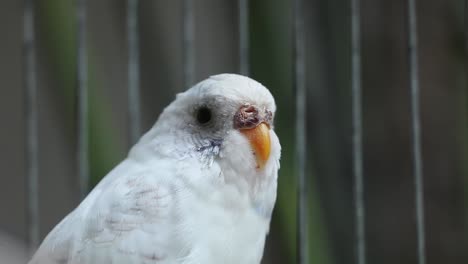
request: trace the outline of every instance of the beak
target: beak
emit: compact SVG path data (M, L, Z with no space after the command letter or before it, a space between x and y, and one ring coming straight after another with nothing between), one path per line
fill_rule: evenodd
M257 168L262 169L265 165L270 155L271 146L270 137L270 127L265 123L263 122L255 127L247 129L241 129L240 132L246 136L249 141L252 148L256 157L257 164Z

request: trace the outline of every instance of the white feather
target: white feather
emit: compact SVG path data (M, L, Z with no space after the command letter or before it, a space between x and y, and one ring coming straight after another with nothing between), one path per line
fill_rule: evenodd
M222 148L212 149L209 164L203 161L209 154L191 149L181 126L184 120L172 120L181 105L176 102L189 99L193 100L208 95L219 95L242 102L248 101L275 111L274 101L270 93L261 84L242 76L225 74L210 78L179 96L177 100L166 109L156 124L131 150L128 157L105 177L79 206L59 223L49 234L31 260L29 264L68 263L72 264L95 263L156 263L160 264L231 263L260 263L263 252L265 237L268 232L271 213L276 197L276 181L280 155L280 145L275 133L271 130L272 150L271 156L263 170L256 170L252 153L246 138L236 131L229 132L224 139Z

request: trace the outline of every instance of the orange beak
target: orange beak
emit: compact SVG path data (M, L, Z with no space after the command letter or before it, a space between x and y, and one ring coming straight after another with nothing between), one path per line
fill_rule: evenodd
M261 169L264 167L270 155L271 146L269 126L263 122L253 128L247 129L241 129L240 132L246 136L249 141L252 148L256 157L257 164L257 168Z

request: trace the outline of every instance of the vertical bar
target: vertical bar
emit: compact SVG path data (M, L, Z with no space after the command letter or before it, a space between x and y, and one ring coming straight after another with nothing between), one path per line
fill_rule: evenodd
M138 17L138 8L139 0L127 0L127 37L129 53L128 64L128 103L129 125L129 139L130 145L133 145L137 140L140 135L141 119L140 109L139 66L139 50Z
M248 76L250 71L249 66L249 5L249 0L239 0L239 50L240 58L239 56L240 62L239 60L240 66L240 73L243 75Z
M303 14L303 0L294 0L294 29L293 33L294 37L294 69L295 75L296 107L296 141L297 169L298 199L297 222L297 263L302 264L309 263L308 256L308 234L307 199L306 163L306 106L305 61L304 17Z
M417 20L416 13L416 5L415 0L408 0L408 38L409 60L410 81L411 99L411 114L412 126L413 148L414 175L416 219L417 229L417 244L418 264L425 264L425 232L423 190L423 175L422 158L420 118L420 104L419 100L420 96L418 60Z
M351 0L351 28L352 76L352 119L353 135L352 139L353 161L354 187L355 219L356 259L356 263L361 264L366 264L365 218L364 189L363 160L363 150L362 111L362 96L361 73L361 42L360 19L360 0Z
M24 0L23 28L23 46L24 66L25 104L26 154L26 171L27 193L27 206L28 240L30 250L35 250L39 242L39 190L38 181L39 173L38 150L38 117L37 94L36 59L34 21L34 0Z
M194 58L195 54L194 49L194 14L193 0L183 0L183 47L184 79L184 89L189 88L194 82Z
M468 0L465 0L464 3L464 45L465 59L467 59L468 61ZM468 63L468 62L465 64L466 66ZM466 69L468 72L468 67Z
M468 73L468 0L465 0L464 3L463 25L464 29L463 34L464 32L464 53L466 62L465 63L465 69L467 72L465 73ZM467 78L468 76L468 75L466 76Z
M77 10L76 8L77 16L77 88L76 92L77 108L77 159L80 193L82 200L87 194L89 186L89 169L88 148L89 144L88 135L88 79L86 33L86 0L77 0Z

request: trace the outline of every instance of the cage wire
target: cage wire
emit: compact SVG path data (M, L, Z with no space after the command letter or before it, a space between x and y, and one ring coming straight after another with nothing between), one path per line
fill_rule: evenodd
M82 200L87 195L89 186L89 146L89 127L88 76L87 44L86 27L87 16L86 11L86 0L77 0L76 4L77 34L77 78L76 101L76 106L77 138L76 142L77 156L77 166L80 188L80 196Z
M193 0L183 0L183 47L183 53L184 75L184 86L182 89L190 87L194 84L195 76L194 78L195 70L195 58L194 33L194 13Z
M296 107L296 137L295 141L297 174L297 224L296 231L297 247L296 251L297 263L302 264L309 263L308 256L308 236L307 197L308 191L306 177L306 92L305 59L304 19L303 10L303 0L294 0L294 26L293 37L294 63L293 67L294 71L294 83Z
M426 264L425 255L425 239L424 216L423 179L422 154L421 142L420 97L418 55L417 27L416 4L415 0L408 0L408 53L409 65L411 100L411 112L412 134L413 146L412 144L413 158L413 167L415 194L415 211L417 231L417 248L418 264Z
M129 132L129 146L134 145L141 134L141 109L139 70L139 48L138 17L138 12L139 0L127 0L127 31L128 53L128 110Z
M351 64L352 113L352 147L354 186L355 221L356 264L366 264L365 219L364 188L363 161L363 156L362 105L361 67L361 50L360 9L360 0L351 0Z
M239 66L239 71L241 75L249 76L250 72L249 61L249 0L239 0Z
M26 161L27 207L27 230L30 250L34 250L37 246L39 242L39 204L38 181L39 177L38 144L38 115L37 96L36 43L34 25L34 0L26 0L24 4L23 17L23 53L25 78L24 82L25 94L25 123Z
M39 245L39 195L38 190L39 168L37 87L36 50L36 43L34 25L34 0L25 0L23 14L23 47L24 69L26 157L27 171L27 191L28 241L30 249L34 250ZM303 0L294 0L293 31L294 84L296 109L296 139L295 144L297 159L297 209L297 263L308 263L307 220L307 209L306 134L306 109L305 104L306 96L305 55L306 51L304 25ZM356 264L366 264L365 213L363 162L363 143L362 114L360 0L351 0L351 77L352 101L352 152L353 157ZM414 185L415 191L415 209L417 232L417 255L419 264L426 264L425 253L424 203L421 139L420 100L416 6L415 0L408 0L407 10L408 34L408 56L410 80L411 116ZM86 20L86 0L76 0L77 47L77 84L76 91L77 167L81 198L85 197L89 188L89 144L88 125L89 119ZM141 124L139 67L138 0L127 0L127 4L128 80L129 143L134 144L140 135ZM183 14L182 18L184 81L185 88L193 85L195 65L194 26L194 0L183 0ZM239 73L249 76L249 0L239 0ZM467 6L465 0L465 21Z

